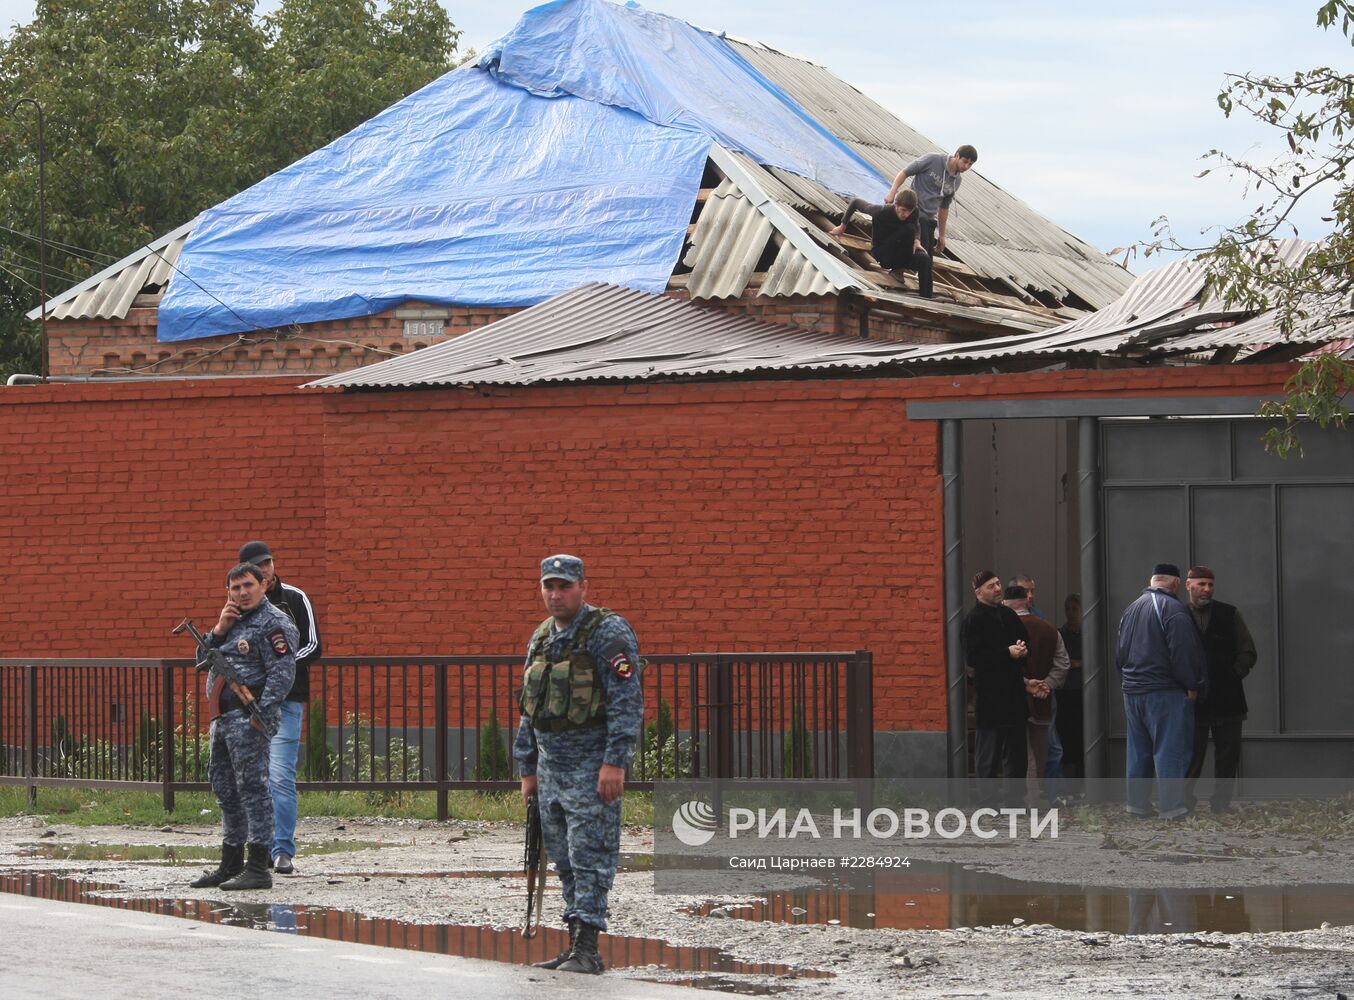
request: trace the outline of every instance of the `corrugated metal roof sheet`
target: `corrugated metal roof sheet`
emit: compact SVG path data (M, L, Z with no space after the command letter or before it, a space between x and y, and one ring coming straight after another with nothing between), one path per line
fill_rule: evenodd
M599 380L631 380L683 376L733 375L768 370L854 369L890 363L920 348L809 332L770 324L666 297L605 285L586 285L461 337L404 356L307 383L314 387L381 388L483 384L510 385Z
M1216 325L1227 313L1215 306L1198 307L1193 262L1179 262L1143 278L1117 314L1129 325L1086 331L1081 323L965 344L916 345L885 342L811 332L775 325L669 298L605 285L586 285L483 328L424 350L310 383L314 387L383 388L485 384L504 385L745 375L756 372L863 371L899 366L992 367L992 362L1069 359L1073 355L1193 355L1222 347L1263 348L1279 340L1271 312L1244 319L1234 312L1226 325ZM1345 314L1337 322L1306 331L1296 343L1330 343L1354 336L1354 315ZM935 301L924 306L939 309L959 307Z
M713 192L702 209L685 261L692 269L687 286L689 294L695 299L735 297L741 294L764 251L773 230L770 220L745 197L731 180L724 179Z
M1062 301L1072 294L1098 309L1116 300L1130 284L1132 275L1097 249L1064 230L982 176L976 168L967 174L951 211L947 244L953 254L985 278L1010 280L1016 286L1053 294ZM755 43L733 42L736 49L837 137L844 141L886 177L892 177L921 154L947 152L823 67ZM775 198L814 207L831 217L840 213L843 201L812 182L775 173L787 191L776 190Z
M174 272L174 266L191 229L192 222L187 223L48 301L48 319L102 319L125 318L137 295L152 287L162 290ZM42 310L38 307L27 314L29 319L39 319Z
M1197 259L1178 261L1139 277L1121 299L1100 311L1039 334L976 342L952 347L930 359L937 361L987 361L1018 357L1055 357L1076 354L1104 355L1183 354L1229 347L1244 348L1281 342L1274 311L1256 312L1239 307L1229 307L1204 295L1205 264ZM1314 311L1325 319L1304 324L1288 340L1297 344L1326 343L1354 335L1354 315L1334 304ZM1290 267L1300 262L1315 244L1293 239L1274 242L1269 249Z

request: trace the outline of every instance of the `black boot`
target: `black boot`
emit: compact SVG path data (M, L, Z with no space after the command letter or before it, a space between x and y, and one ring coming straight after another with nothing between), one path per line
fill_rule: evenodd
M267 889L272 887L272 877L268 870L269 850L267 845L250 843L248 847L248 859L242 872L229 881L221 884L220 888L224 891Z
M571 956L578 934L579 924L576 919L569 919L568 925L569 946L553 959L540 962L533 963L534 967L552 970L557 969Z
M580 922L572 951L568 958L557 967L557 971L574 972L597 975L604 971L604 966L598 950L598 941L599 927Z
M218 868L214 871L205 871L204 875L189 885L193 888L209 888L218 886L240 874L244 867L244 845L232 845L223 843L221 851L221 858Z

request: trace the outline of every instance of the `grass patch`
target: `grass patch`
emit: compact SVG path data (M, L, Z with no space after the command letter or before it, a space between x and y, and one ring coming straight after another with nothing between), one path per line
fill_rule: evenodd
M34 815L47 817L50 822L79 826L116 825L146 826L191 825L214 827L221 821L213 794L197 792L176 794L175 811L166 814L159 793L63 788L39 788L37 807L28 808L25 788L0 786L0 817ZM299 815L347 818L398 818L432 820L436 818L436 794L431 792L393 793L375 804L364 790L339 792L301 792L299 798ZM456 789L448 795L449 816L452 820L521 823L525 811L518 792L486 793ZM622 821L625 825L652 825L652 794L632 792L623 797Z

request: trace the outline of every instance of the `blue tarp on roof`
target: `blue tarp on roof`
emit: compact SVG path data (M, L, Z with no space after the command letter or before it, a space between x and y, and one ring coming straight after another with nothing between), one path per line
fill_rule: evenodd
M820 181L843 194L882 191L882 180L719 39L672 18L598 0L561 0L530 11L478 66L451 72L337 140L204 213L187 241L158 313L159 340L177 341L375 314L412 299L447 305L528 306L584 283L600 281L651 292L663 291L680 252L711 142Z

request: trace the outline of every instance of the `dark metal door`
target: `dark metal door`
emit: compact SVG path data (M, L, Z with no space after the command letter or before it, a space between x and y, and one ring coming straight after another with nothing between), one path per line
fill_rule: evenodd
M1106 625L1103 662L1111 665L1119 613L1145 588L1153 563L1205 564L1217 572L1217 599L1237 605L1255 638L1260 660L1245 682L1249 704L1243 772L1256 776L1349 775L1354 737L1354 516L1354 432L1304 430L1305 457L1283 460L1265 452L1261 439L1266 423L1243 419L1102 420L1101 451ZM1117 671L1107 669L1109 734L1114 758L1109 773L1120 773L1124 725Z

